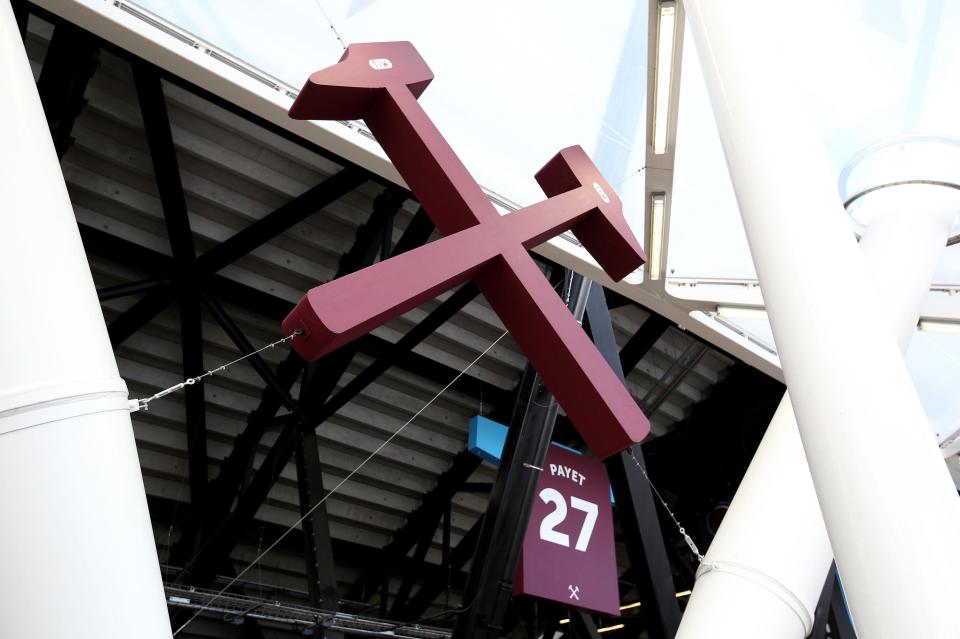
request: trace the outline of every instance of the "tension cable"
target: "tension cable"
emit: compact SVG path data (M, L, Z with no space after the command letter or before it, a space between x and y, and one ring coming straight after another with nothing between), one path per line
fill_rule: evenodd
M201 607L184 623L173 633L173 637L177 637L180 632L206 610L245 574L256 565L316 510L322 505L346 483L350 480L370 461L375 457L398 436L408 426L424 412L504 338L508 335L509 331L505 331L442 388L421 408L387 438L336 485L324 494L322 498L297 520L287 528L279 537L260 553L242 570L234 577L209 601ZM290 340L299 333L296 332L284 340Z
M638 468L665 510L674 523L685 542L697 559L698 563L702 563L704 559L693 539L685 530L667 504L667 503L648 476L646 469L634 455L633 447L629 447L626 451Z
M220 373L232 366L264 351L285 343L302 334L304 329L297 328L293 333L216 368L209 370L198 376L189 378L175 385L161 391L147 398L131 400L131 412L142 410L146 411L150 402L193 385L207 377Z

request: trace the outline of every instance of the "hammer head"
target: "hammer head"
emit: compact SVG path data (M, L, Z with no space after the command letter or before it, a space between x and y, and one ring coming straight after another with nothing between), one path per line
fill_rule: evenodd
M587 189L595 197L596 207L571 229L578 239L613 280L618 281L632 272L646 262L646 255L630 228L623 214L621 201L592 161L580 146L574 146L561 150L534 176L548 198L579 188Z
M374 100L381 91L388 88L406 88L418 98L433 79L433 74L413 45L405 41L392 42L356 44L348 46L340 61L334 65L313 73L304 85L289 111L289 117L296 119L323 120L341 120L363 118Z

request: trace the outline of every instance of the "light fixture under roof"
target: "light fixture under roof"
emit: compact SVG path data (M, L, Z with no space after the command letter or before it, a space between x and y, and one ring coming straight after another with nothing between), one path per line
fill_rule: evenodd
M757 320L768 321L768 316L765 308L736 306L717 306L717 314L724 318L737 319Z
M664 154L667 148L668 126L668 117L670 105L673 60L675 53L676 11L676 3L671 0L659 2L657 21L657 44L654 95L653 140L653 154Z
M649 280L659 280L661 277L664 222L666 193L652 193L650 207L651 212L650 245L648 268L649 266Z
M952 334L960 334L960 323L943 321L921 320L919 323L919 329L926 332L932 332Z
M603 633L615 630L623 629L625 626L625 624L622 623L605 627L596 629L598 633Z

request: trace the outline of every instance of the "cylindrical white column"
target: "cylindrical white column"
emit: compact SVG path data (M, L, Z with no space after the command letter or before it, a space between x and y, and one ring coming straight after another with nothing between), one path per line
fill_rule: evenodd
M761 7L741 1L687 0L686 7L692 35L696 43L751 250L759 276L816 493L858 631L865 637L955 637L954 605L960 597L960 559L946 551L960 535L960 504L893 336L877 309L876 297L829 172L830 165L789 83L791 72L780 56L787 25L778 23L789 4L778 2Z
M701 566L678 633L677 639L802 639L812 630L815 608L833 556L802 447L788 393L775 414ZM860 245L878 292L879 313L886 316L904 352L915 330L920 308L960 207L960 191L926 185L907 185L882 190L872 197L873 219Z
M10 3L0 1L0 68L4 89L0 107L0 279L0 509L3 515L0 536L0 636L44 639L122 637L171 638L159 567L131 425L125 383L120 379L58 161Z
M697 574L697 580L681 621L676 639L803 639L812 629L816 604L833 557L799 436L789 395L785 394L764 436Z

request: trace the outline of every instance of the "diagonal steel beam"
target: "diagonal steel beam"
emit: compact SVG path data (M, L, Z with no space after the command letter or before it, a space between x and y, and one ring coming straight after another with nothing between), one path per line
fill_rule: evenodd
M25 40L27 30L29 13L28 7L25 0L13 0L11 2L15 17L20 33L21 39Z
M198 291L192 279L183 277L190 271L196 256L185 196L162 85L154 67L141 64L133 64L133 77L172 253L180 292L180 316L183 378L193 378L203 373L202 310ZM208 485L208 472L205 389L202 383L186 386L184 394L185 417L191 504L199 505L205 502ZM145 311L159 308L159 303L142 307ZM149 320L146 311L139 318Z
M251 520L295 450L296 431L304 429L314 429L321 424L317 417L325 413L322 404L317 410L300 401L302 413L284 422L284 426L253 479L241 495L234 510L203 544L204 550L191 563L186 577L199 583L211 577L217 566L231 551L243 529ZM419 331L415 339L404 341L404 348L411 349L431 333L426 331ZM449 311L441 306L432 313L437 314ZM302 397L315 395L313 390L308 389ZM362 345L366 340L357 340L357 344ZM423 323L428 324L432 322L428 317ZM317 388L317 384L313 383L310 388Z
M645 606L650 636L656 639L672 638L676 633L680 618L680 612L675 595L676 590L650 487L636 464L645 464L641 447L634 446L631 453L624 452L608 459L606 463L617 506L617 516L627 541L626 545L637 587ZM593 287L586 305L593 339L601 353L620 378L624 379L603 288L598 285ZM644 340L651 346L657 340L650 336L654 333L663 334L657 322ZM638 334L646 331L642 327Z
M435 230L435 226L423 207L419 207L417 211L408 224L404 232L389 255L393 256L402 254L427 242Z
M601 639L597 627L592 617L587 613L582 610L571 610L570 619L571 634L574 639Z
M404 616L408 619L420 619L437 598L448 586L447 581L436 579L426 579L421 587L405 608ZM480 531L484 517L480 517L474 524L451 552L449 570L453 573L459 572L473 556L480 536Z
M215 298L207 293L201 292L200 299L208 310L241 353L248 354L252 353L256 350L240 329ZM291 411L296 409L297 403L290 394L288 384L281 382L260 355L252 355L247 360L265 383L267 387L280 397L284 407Z
M626 375L636 367L670 325L669 321L659 315L651 314L650 316L619 352L619 358ZM502 406L513 406L519 392L520 382L517 382L513 389L508 392L508 401L503 402ZM586 330L590 331L589 321L584 323ZM506 421L507 416L499 415ZM615 342L613 348L617 348Z
M520 397L525 399L524 406L517 406L511 419L499 467L485 515L464 596L471 603L455 623L453 637L459 639L486 637L492 639L499 637L510 602L514 576L528 522L535 498L539 475L529 469L543 467L552 436L559 408L556 400L532 365L528 364L521 387ZM591 281L568 271L564 277L566 305L578 322L582 321Z
M703 357L709 350L708 345L696 340L692 340L684 351L671 365L643 397L640 404L648 417L652 417L669 396L680 384L687 375L692 372Z
M622 370L625 377L636 367L670 326L670 322L665 318L652 312L634 335L628 341L619 353L619 358Z
M140 108L168 236L175 261L181 273L185 274L196 257L184 191L171 130L164 93L159 76L152 65L133 64L133 77Z
M420 504L408 517L404 525L395 532L391 540L379 553L373 569L362 574L352 585L345 597L350 600L365 601L374 593L376 587L382 580L384 574L396 569L399 559L406 557L410 549L422 536L425 530L435 530L449 503L463 485L480 465L480 458L465 450L455 455L449 468L437 478L436 484L422 499Z
M814 619L809 639L827 639L828 635L827 625L828 626L834 590L836 585L836 563L832 562L829 570L819 599L815 609Z
M155 273L163 273L172 268L172 258L84 224L78 224L87 253L112 260L132 264ZM205 289L222 301L228 302L249 311L277 321L282 320L294 305L290 302L273 295L219 275L212 275L204 283ZM442 385L447 383L458 373L452 368L409 350L396 359L396 367ZM494 401L502 404L508 392L469 374L465 374L451 388L469 394L479 395L480 390ZM368 335L358 340L361 345L360 351L376 359L382 357L393 347L393 343L373 335Z
M78 227L83 244L87 253L97 255L120 264L136 265L138 269L146 271L156 276L164 274L173 269L173 259L169 256L137 244L97 228L78 222Z
M359 346L353 346L335 352L307 366L309 386L301 385L300 399L295 410L296 418L287 423L248 486L241 492L243 476L252 463L257 443L279 407L274 401L269 407L257 407L258 421L249 422L223 467L231 473L216 482L217 492L206 510L209 514L198 530L199 548L184 571L183 579L201 583L211 579L220 564L228 557L244 528L252 518L295 451L298 431L308 429L303 423L314 407L326 399L349 364ZM336 278L362 268L375 260L382 238L382 228L402 204L403 194L389 188L376 199L369 219L358 228L353 246L341 259ZM299 373L305 363L292 351L287 360L289 367ZM230 507L239 493L237 504L231 513Z
M367 367L321 407L313 419L319 423L323 422L356 397L364 389L398 361L403 354L412 352L413 348L460 311L480 293L473 283L467 283L459 289L398 341L392 344Z
M841 586L837 577L831 598L830 622L831 632L832 639L857 639L857 634L852 623L846 601L844 599Z
M426 527L423 531L411 557L412 564L411 569L404 573L401 583L390 609L389 618L396 619L404 619L406 605L415 583L421 576L427 553L433 542L433 538L437 528ZM446 566L446 561L441 564Z
M208 461L207 452L205 392L204 384L193 384L186 387L184 397L189 480L191 504L202 504L205 500L208 483ZM197 376L204 372L203 361L202 322L200 302L195 292L188 291L180 299L180 316L182 347L182 371L185 379Z
M367 223L358 228L353 246L340 258L335 279L359 270L375 262L382 243L383 229L392 222L394 215L402 203L403 196L395 190L386 190L375 200L373 210ZM317 361L306 363L311 383L309 390L305 395L308 401L300 407L307 420L319 424L319 420L313 416L316 411L335 389L337 384L361 346L355 343L338 350Z
M296 459L300 513L304 519L302 523L306 569L311 606L325 610L334 611L339 610L339 592L328 521L325 508L314 507L325 495L322 479L322 465L319 457L318 440L314 431L306 430L297 432L296 451Z
M397 348L396 344L371 334L360 338L360 351L377 359L388 358L397 367L444 386L456 377L461 371L411 350L422 340L405 340L402 348ZM513 399L509 397L509 393L494 384L465 372L452 384L451 389L472 396L483 396L491 405L500 406ZM448 311L451 307L438 308L432 312L435 316L428 315L421 323L432 323L440 316Z
M162 285L171 283L168 279L155 278L151 278L134 282L98 289L97 292L99 301L102 302L140 293L148 292L160 287Z
M37 86L54 142L58 157L62 159L72 141L71 134L73 126L85 103L84 94L89 80L98 65L99 49L96 39L85 31L69 23L63 22L55 27L38 81ZM24 28L26 23L24 14Z
M170 305L176 297L177 292L173 284L164 284L149 292L132 306L109 323L108 332L112 346L115 348L148 323L158 314Z
M361 185L367 180L367 175L359 170L348 167L328 177L324 181L291 200L272 212L239 231L223 242L197 258L197 268L205 274L216 272L299 223L329 204L341 198Z

